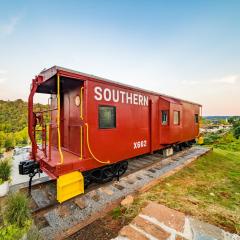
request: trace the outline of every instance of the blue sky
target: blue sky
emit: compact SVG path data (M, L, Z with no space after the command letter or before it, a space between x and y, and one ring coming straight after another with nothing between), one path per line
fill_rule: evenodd
M27 99L31 79L43 69L54 65L58 65L93 74L129 84L198 102L203 104L203 113L209 115L240 114L240 0L216 1L212 0L204 1L143 1L139 0L119 1L112 0L84 1L71 0L65 1L23 1L19 0L11 1L0 1L0 99L13 99L20 98Z

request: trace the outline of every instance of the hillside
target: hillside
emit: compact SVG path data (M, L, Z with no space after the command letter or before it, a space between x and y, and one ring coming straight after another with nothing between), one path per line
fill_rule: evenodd
M17 145L25 145L28 143L27 124L27 103L20 99L18 99L14 101L8 101L0 100L0 153L4 149L8 150L12 148ZM35 104L34 108L40 109L45 109L46 107L45 105L39 104Z

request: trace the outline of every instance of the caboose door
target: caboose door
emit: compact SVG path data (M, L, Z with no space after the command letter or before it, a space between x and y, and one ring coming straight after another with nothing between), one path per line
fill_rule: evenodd
M80 93L81 86L76 88L72 89L67 92L64 93L64 136L63 147L67 150L78 155L80 155L80 136L81 132L80 128L81 126L80 111L81 104Z

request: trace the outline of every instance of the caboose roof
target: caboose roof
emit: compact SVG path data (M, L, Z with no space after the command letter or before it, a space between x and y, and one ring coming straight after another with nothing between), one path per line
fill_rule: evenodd
M90 74L88 74L70 69L61 67L59 66L54 66L50 68L42 70L39 75L43 77L43 82L44 82L54 77L58 72L62 75L63 75L67 77L82 80L90 80L94 81L105 82L122 87L124 87L133 90L138 90L138 91L147 93L155 95L162 97L167 101L172 102L178 102L179 104L179 101L186 102L200 106L201 106L201 104L186 100L174 97L164 94L152 91L137 87L107 79Z

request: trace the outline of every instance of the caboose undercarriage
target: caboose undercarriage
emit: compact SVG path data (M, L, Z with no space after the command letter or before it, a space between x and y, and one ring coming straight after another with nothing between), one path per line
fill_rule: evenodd
M20 174L30 174L31 179L37 173L43 171L53 179L57 179L57 201L62 202L84 192L84 188L92 182L106 182L119 177L126 172L128 165L126 160L140 155L171 147L180 148L185 144L191 144L199 134L199 123L200 105L182 100L124 85L104 79L55 66L42 72L32 81L31 90L28 101L28 133L33 147L28 161L22 162L19 167ZM33 111L33 101L35 93L50 94L48 105L48 110Z

